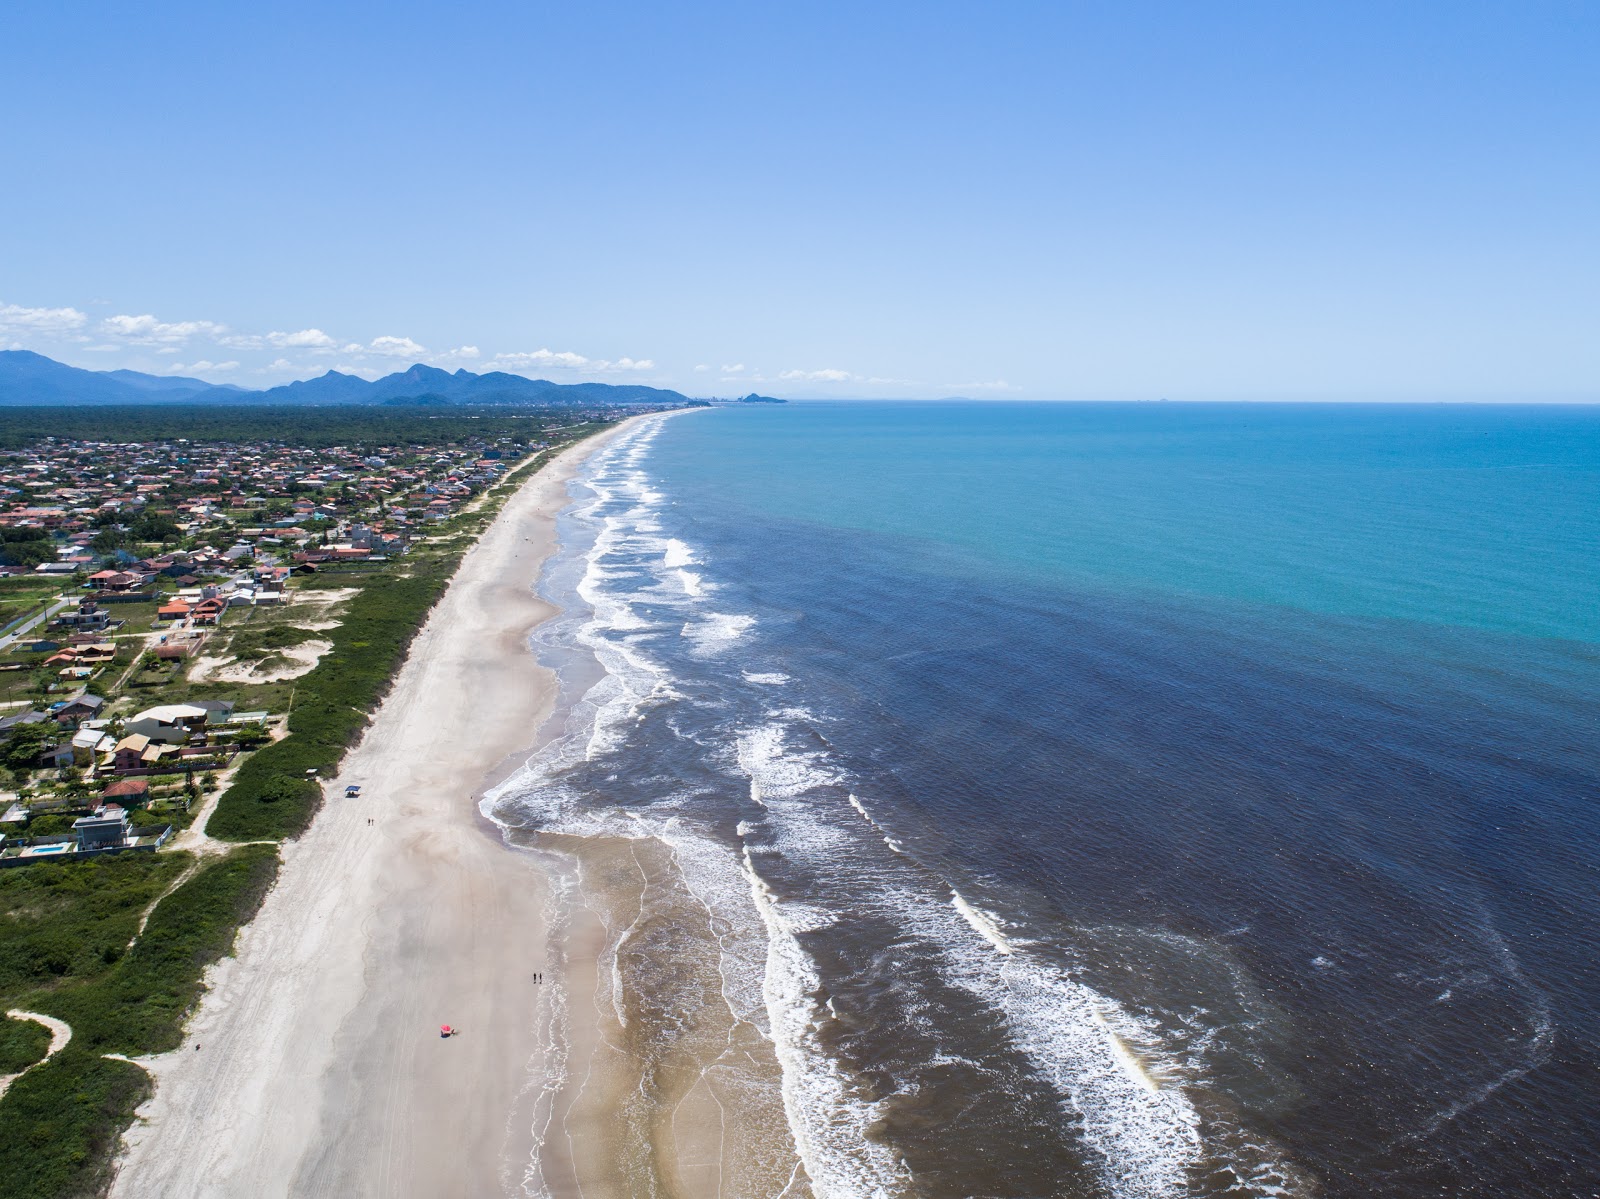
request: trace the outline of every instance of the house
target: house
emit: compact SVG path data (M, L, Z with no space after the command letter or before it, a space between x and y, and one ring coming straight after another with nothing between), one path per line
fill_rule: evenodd
M155 767L162 758L175 750L173 746L153 742L149 737L138 734L134 734L125 737L114 746L113 768L120 772Z
M108 752L114 747L114 741L103 729L81 728L74 733L71 742L76 765L88 765L92 763L96 755Z
M180 599L171 601L158 608L157 620L174 621L186 619L190 615L191 609L188 603Z
M196 732L203 733L209 714L208 709L195 705L174 704L157 706L139 713L124 723L125 731L130 734L141 735L152 741L173 744L186 744Z
M76 612L65 613L52 620L52 626L86 632L102 632L109 628L112 623L109 611L96 606L91 600L81 604Z
M125 806L143 806L149 797L149 782L143 778L118 779L105 788L101 793L101 798L105 800L116 800Z
M204 709L207 713L207 726L214 726L227 723L231 720L235 706L234 701L220 700L202 700L194 702L191 706Z
M7 737L19 726L40 723L49 719L49 715L44 711L31 710L0 717L0 739Z
M137 590L145 580L142 575L127 571L105 570L89 575L89 583L96 591L123 592Z
M70 740L42 748L37 759L43 766L59 769L68 768L77 765L76 751Z
M97 666L107 664L116 657L116 643L95 641L86 644L72 645L62 649L43 661L46 666L67 663L72 663L83 666Z
M120 848L128 844L129 836L129 825L126 812L120 805L108 804L96 810L93 815L78 818L73 824L73 833L77 837L79 850L98 850Z
M102 698L84 691L78 695L52 706L48 714L61 724L75 724L98 717L106 701Z

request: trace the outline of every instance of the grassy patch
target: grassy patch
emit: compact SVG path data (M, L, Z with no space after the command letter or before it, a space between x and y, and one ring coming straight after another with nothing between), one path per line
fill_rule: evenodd
M276 875L278 860L275 845L243 846L202 868L156 908L138 942L114 967L90 984L29 998L35 1009L60 1017L74 1027L74 1044L104 1052L140 1054L169 1050L181 1043L182 1023L201 993L200 975L206 966L228 953L239 927L253 916Z
M120 959L145 908L187 867L191 859L182 853L126 853L83 862L41 863L0 871L0 1006L17 1006L23 994L98 978Z
M46 1027L34 1021L0 1017L0 1075L16 1074L42 1059L48 1049L51 1034Z
M281 622L248 627L234 634L227 649L236 659L247 661L258 661L266 659L286 648L294 647L316 637L315 633Z
M43 580L26 576L0 579L0 628L42 609L64 589L61 579Z
M76 1199L102 1195L109 1183L111 1162L120 1131L152 1090L150 1080L142 1069L130 1063L104 1058L69 1044L58 1056L19 1079L0 1102L4 1133L0 1137L0 1199Z
M23 1076L0 1102L0 1199L98 1195L103 1192L117 1136L149 1092L149 1081L140 1068L102 1056L109 1051L135 1055L171 1050L181 1042L183 1022L200 996L204 968L230 951L239 926L251 919L277 874L276 846L244 846L205 866L158 905L134 948L90 962L82 973L62 977L20 998L21 1005L57 1016L73 1027L73 1041L54 1059ZM10 897L28 907L10 917L17 924L84 926L101 907L98 888L79 882L64 892L25 886ZM99 880L104 887L127 894L138 886L162 880L155 871L134 869L128 878ZM184 866L188 855L122 855L105 866L141 861ZM131 936L140 910L134 907L131 922L124 917L111 922ZM67 871L102 865L90 862L43 868ZM0 877L29 875L40 867L6 871ZM24 975L38 980L38 968Z

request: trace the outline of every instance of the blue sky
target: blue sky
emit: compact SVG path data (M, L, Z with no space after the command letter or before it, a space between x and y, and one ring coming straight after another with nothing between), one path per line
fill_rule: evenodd
M557 378L650 382L700 394L1219 399L1600 400L1600 4L1564 3L675 5L93 4L15 6L0 44L0 345L36 349L79 365L177 371L256 387L337 367L374 375L420 360Z

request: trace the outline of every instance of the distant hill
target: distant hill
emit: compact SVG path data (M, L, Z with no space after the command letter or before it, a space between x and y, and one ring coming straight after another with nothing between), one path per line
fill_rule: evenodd
M0 351L0 405L93 405L143 403L190 398L209 392L230 396L238 394L234 389L216 388L198 379L154 376L131 371L98 372L71 367L29 350Z
M763 396L756 393L751 393L747 395L739 398L738 402L749 404L759 403L764 404L782 404L787 402L785 399Z
M241 392L247 390L232 384L214 385L199 379L179 376L155 376L131 370L120 369L104 372L91 372L145 391L158 393L175 392L195 392L219 388L225 390Z
M151 375L128 370L94 371L72 367L30 351L0 351L0 405L83 405L226 402L230 404L315 405L392 404L402 402L539 405L660 403L685 404L687 398L674 391L643 386L590 383L562 384L500 372L479 375L462 369L453 373L420 364L372 382L333 370L315 378L255 392L232 385L212 385L198 379Z
M289 404L385 403L403 399L425 398L456 403L490 404L659 403L681 404L687 401L679 392L638 385L616 385L593 383L563 384L501 372L478 374L462 369L452 372L420 364L371 382L337 371L249 395L250 402Z

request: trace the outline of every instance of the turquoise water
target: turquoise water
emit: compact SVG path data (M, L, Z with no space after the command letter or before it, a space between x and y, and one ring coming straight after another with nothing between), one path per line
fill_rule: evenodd
M776 515L942 543L1007 569L1066 581L1281 606L1311 612L1379 617L1591 641L1600 637L1600 414L1589 407L1079 404L797 404L742 412L737 422L714 417L701 433L727 499Z
M575 709L585 726L501 804L507 822L541 830L656 830L718 922L724 996L781 1047L788 1117L817 1195L1408 1198L1592 1197L1600 1170L1600 804L1600 410L1520 407L817 403L690 412L641 429L595 459L558 576L584 579L570 616L550 635L592 654L606 675ZM634 982L674 1011L699 1001L668 972Z

